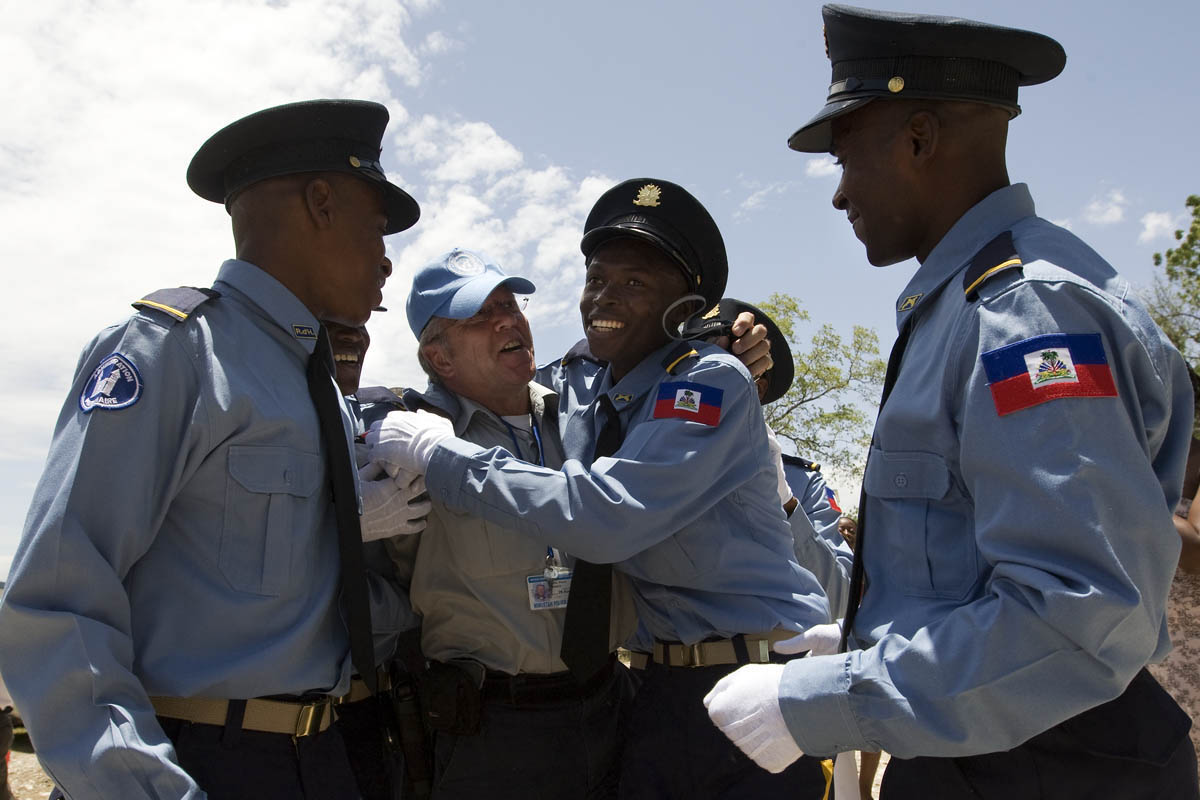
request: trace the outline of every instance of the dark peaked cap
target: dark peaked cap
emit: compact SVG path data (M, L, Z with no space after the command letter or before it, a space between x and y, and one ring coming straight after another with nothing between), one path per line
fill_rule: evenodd
M750 303L729 297L721 299L717 305L693 315L686 320L680 333L684 339L706 338L721 332L724 326L731 325L740 313L747 311L753 315L755 322L765 325L773 366L764 374L768 384L760 404L767 405L782 397L794 382L794 361L788 341L772 318Z
M231 123L208 139L195 154L188 168L187 181L190 188L204 199L229 205L234 195L242 189L267 178L307 172L339 172L353 175L382 188L388 221L387 234L410 228L420 217L420 208L411 196L387 180L379 162L382 137L390 115L384 106L373 102L341 99L304 101L268 108Z
M800 152L828 152L831 146L831 121L879 97L974 101L1006 108L1013 117L1021 111L1017 103L1017 86L1033 85L1054 79L1065 67L1066 55L1058 41L1038 33L952 17L883 12L838 5L825 5L822 10L825 26L826 50L832 64L832 79L824 109L789 138L789 147Z
M689 292L701 295L708 307L717 303L725 289L728 271L726 251L718 226L703 205L680 185L655 178L639 178L625 181L608 190L598 199L586 219L580 248L587 259L602 243L619 238L632 238L650 243L665 253L679 266L688 284Z

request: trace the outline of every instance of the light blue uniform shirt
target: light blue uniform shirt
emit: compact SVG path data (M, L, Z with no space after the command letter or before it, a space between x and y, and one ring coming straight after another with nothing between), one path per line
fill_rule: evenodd
M0 664L43 764L69 798L192 798L204 795L175 762L173 748L156 720L147 695L236 698L309 692L344 693L351 671L348 637L338 606L339 560L336 530L317 418L304 375L318 323L302 303L274 278L247 262L226 261L213 287L222 295L201 305L182 323L150 309L103 331L83 351L70 394L58 419L44 474L36 490L0 613ZM123 408L82 410L81 399L100 396L90 385L95 367L117 352L139 372L137 401Z
M696 345L702 356L686 360L677 375L666 374L661 362L672 344L651 355L614 386L609 371L585 359L570 360L542 374L555 379L566 460L560 472L521 462L501 448L486 449L460 440L447 440L435 450L426 478L429 491L445 505L518 530L594 563L613 563L631 578L640 622L653 638L690 644L709 638L786 629L798 631L827 620L828 606L815 578L794 561L791 532L779 504L758 397L746 369L734 358L710 345ZM706 401L720 396L719 420L712 425L654 411L662 384L695 384ZM588 465L599 428L593 401L598 391L610 395L626 431L619 451Z
M1141 667L1170 650L1163 610L1181 546L1170 517L1180 492L1193 415L1192 391L1183 360L1152 322L1132 289L1106 262L1072 234L1036 217L1027 187L1019 184L996 191L965 214L928 256L900 297L899 323L915 312L915 326L893 391L879 418L865 483L867 496L865 541L867 590L852 633L856 649L848 654L798 660L787 664L780 690L782 709L795 740L806 753L881 748L897 756L954 756L1007 750L1089 708L1118 696ZM1000 416L982 356L1039 335L1097 333L1119 397L1066 396ZM964 295L963 271L976 254L1003 231L1011 231L1023 268L1001 270L978 287L978 300Z
M849 584L849 578L854 554L836 527L842 513L832 506L826 494L826 484L819 470L807 470L796 464L784 460L784 476L799 505L789 518L794 540L794 552L798 563L813 573L820 583L828 598L831 622L845 615Z

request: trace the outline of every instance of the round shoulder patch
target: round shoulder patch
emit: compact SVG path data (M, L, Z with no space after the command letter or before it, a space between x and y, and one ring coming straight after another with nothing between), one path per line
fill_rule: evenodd
M131 406L139 400L143 385L140 374L132 362L120 353L113 353L105 358L94 371L82 390L79 401L81 408L85 414L96 408L108 410L115 410Z
M464 251L460 251L453 254L447 261L447 268L455 274L466 277L477 275L483 272L485 268L483 261L479 257L473 253Z

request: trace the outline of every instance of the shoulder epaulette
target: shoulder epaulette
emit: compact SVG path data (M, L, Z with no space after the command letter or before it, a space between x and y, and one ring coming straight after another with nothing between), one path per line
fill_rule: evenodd
M974 256L964 274L963 283L964 293L968 301L974 300L978 289L983 283L999 272L1012 268L1020 268L1023 263L1014 246L1011 231L1005 231L993 239Z
M131 304L138 309L151 309L165 313L173 320L177 322L185 321L194 310L205 302L220 296L216 290L191 287L177 287L158 290Z
M603 367L608 363L593 355L591 351L586 338L580 340L568 350L561 360L560 364L565 365L575 360L580 359L588 360Z
M784 463L793 465L810 472L819 472L821 468L819 464L810 461L801 457L783 453L782 458Z
M402 396L402 402L405 409L409 411L425 410L451 420L453 422L452 416L445 410L431 403L427 400L415 389L409 388L403 391Z
M361 387L355 394L360 403L383 404L391 405L404 410L405 404L397 390L381 386Z
M662 367L668 374L673 375L677 372L683 362L690 357L698 357L698 353L694 348L691 342L687 341L679 341L667 354L662 361Z

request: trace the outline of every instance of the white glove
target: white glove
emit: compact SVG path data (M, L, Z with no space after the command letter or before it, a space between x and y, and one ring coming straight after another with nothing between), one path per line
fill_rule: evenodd
M790 655L806 651L813 656L837 654L842 632L840 619L837 622L813 626L795 637L778 641L772 644L772 649L775 653Z
M778 695L784 664L749 664L723 677L706 696L703 701L711 719L733 743L760 766L772 773L779 773L803 755L789 732L783 717Z
M425 473L435 448L439 442L454 436L452 423L447 418L422 410L414 412L402 411L391 411L381 422L371 428L366 435L366 442L370 449L370 461L384 462L389 474L394 474L397 467L421 474Z
M793 496L791 489L786 480L782 459L782 449L773 430L768 426L766 426L768 442L768 447L775 470L777 481L777 492L779 496L781 506L786 505Z
M381 464L372 462L359 471L363 508L360 524L363 542L367 542L394 536L418 533L426 527L426 518L433 506L427 498L419 500L414 499L425 492L424 477L402 469L393 477L389 477Z

